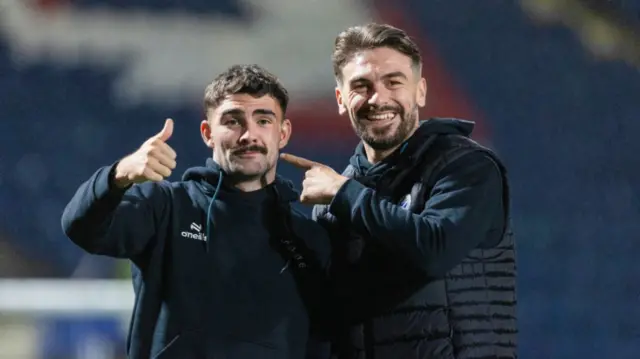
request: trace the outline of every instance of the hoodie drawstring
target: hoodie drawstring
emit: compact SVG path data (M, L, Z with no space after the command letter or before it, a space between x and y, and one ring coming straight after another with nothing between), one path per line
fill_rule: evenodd
M209 250L209 241L212 239L211 234L211 229L213 225L213 208L218 194L220 190L223 179L223 173L222 170L219 174L219 179L212 197L207 211L206 230L205 249L208 254Z

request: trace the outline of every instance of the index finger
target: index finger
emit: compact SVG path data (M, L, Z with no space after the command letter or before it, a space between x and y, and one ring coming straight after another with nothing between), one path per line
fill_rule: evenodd
M279 155L281 159L301 169L308 170L314 167L322 167L325 166L317 162L312 161L305 158L286 153L283 153Z

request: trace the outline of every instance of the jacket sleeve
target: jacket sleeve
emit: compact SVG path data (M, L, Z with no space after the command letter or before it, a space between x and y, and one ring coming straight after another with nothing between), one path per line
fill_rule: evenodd
M335 243L343 240L349 236L349 233L345 232L343 227L339 226L337 222L330 213L328 205L314 205L311 216L312 220L319 224L324 230L330 240L331 243Z
M316 324L326 324L327 315L332 311L331 297L332 297L329 273L331 262L331 242L324 228L310 219L306 219L304 228L299 228L298 231L304 237L306 242L314 257L313 259L317 264L312 272L314 282L313 287L313 309L314 313L310 313L312 318ZM318 325L319 332L325 325Z
M329 211L341 222L348 224L355 232L372 241L376 241L403 257L425 272L427 276L440 277L460 262L469 252L491 236L498 236L502 233L504 218L502 174L496 163L487 154L480 152L473 152L458 159L445 167L434 187L422 213L415 214L383 198L373 190L353 180L348 180L336 195L329 207Z
M65 208L61 220L63 231L77 245L89 253L121 258L132 258L142 253L154 239L168 202L166 189L162 185L150 182L139 185L135 185L124 191L111 184L112 174L116 164L112 166L103 167L81 185Z

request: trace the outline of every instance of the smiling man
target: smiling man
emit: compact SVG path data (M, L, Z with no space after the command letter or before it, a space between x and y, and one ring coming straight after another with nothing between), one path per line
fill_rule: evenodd
M323 164L284 153L282 158L306 171L301 198L303 202L319 205L314 209L315 218L331 232L333 250L332 271L340 309L333 351L339 359L431 359L516 358L516 272L514 244L509 226L509 195L505 168L494 153L469 138L475 124L469 121L437 118L419 120L419 108L426 104L427 82L422 76L422 59L418 47L405 32L389 25L369 24L346 29L336 39L333 56L334 74L337 82L336 95L339 113L348 117L361 142L342 176Z
M306 355L310 331L317 333L319 321L326 317L319 309L324 306L325 276L329 241L322 227L291 208L290 204L299 197L290 183L275 174L279 151L287 144L291 134L291 123L285 116L289 96L279 80L263 68L253 65L232 67L218 76L205 92L206 119L200 124L202 140L214 153L205 166L188 169L179 182L165 182L176 166L177 155L167 142L173 134L173 120L167 120L162 130L144 142L139 149L110 166L102 167L78 189L63 213L62 226L69 238L79 246L90 253L130 259L136 298L128 341L128 354L130 359L227 358L303 359ZM308 351L321 358L323 346L317 346Z

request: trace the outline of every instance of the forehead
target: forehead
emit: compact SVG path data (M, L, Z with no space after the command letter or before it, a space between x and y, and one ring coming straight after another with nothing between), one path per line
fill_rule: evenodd
M342 70L343 78L346 83L357 78L362 78L373 79L392 72L402 72L410 79L412 75L412 63L411 58L397 51L390 48L383 47L374 49L366 50L356 53L351 60L346 63Z
M225 112L229 110L239 110L243 112L248 116L252 115L257 110L267 110L273 112L280 118L283 114L278 101L270 95L265 95L261 97L257 97L247 94L234 94L230 95L227 95L213 111L215 116L218 117Z

